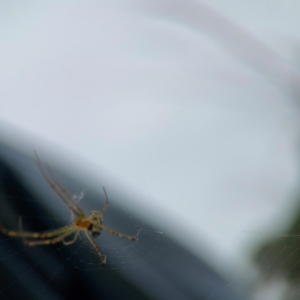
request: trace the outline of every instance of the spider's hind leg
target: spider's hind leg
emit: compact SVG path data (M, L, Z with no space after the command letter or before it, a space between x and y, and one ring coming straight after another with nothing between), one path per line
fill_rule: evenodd
M78 229L75 234L73 239L69 241L65 241L65 239L62 240L63 244L67 246L68 246L76 242L78 238L79 234L80 231Z

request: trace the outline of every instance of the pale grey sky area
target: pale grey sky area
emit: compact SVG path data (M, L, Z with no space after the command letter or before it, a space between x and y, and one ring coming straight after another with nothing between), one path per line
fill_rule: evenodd
M0 120L40 137L74 155L110 172L144 195L145 206L155 205L167 216L165 222L175 235L179 226L188 232L184 239L197 251L203 240L221 256L236 256L248 236L245 231L251 232L269 230L270 224L280 225L280 214L289 212L294 205L292 196L296 189L298 179L296 144L298 140L296 100L292 91L299 60L299 1L259 1L243 2L235 0L187 1L88 1L18 1L1 3L0 22ZM244 31L244 39L251 47L238 45L240 30ZM228 42L231 30L226 30L228 24L237 28ZM207 21L199 17L205 8ZM220 16L225 16L230 23L223 22Z

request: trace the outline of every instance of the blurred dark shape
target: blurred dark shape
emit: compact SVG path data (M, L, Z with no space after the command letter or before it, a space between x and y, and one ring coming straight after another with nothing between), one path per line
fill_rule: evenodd
M234 288L212 269L207 262L199 260L181 246L165 235L158 239L153 235L146 235L137 242L146 245L123 259L125 264L143 257L143 263L124 270L113 268L109 265L102 267L99 258L96 253L91 253L88 264L82 267L80 263L85 260L87 251L84 247L77 247L75 256L73 246L54 245L48 246L28 247L24 246L20 238L13 238L0 234L0 299L79 299L190 299L229 300L246 299L237 296L233 290ZM53 194L49 187L49 193L44 195L43 200L39 200L40 194L42 176L36 177L38 173L33 157L26 157L15 149L2 143L0 147L0 221L6 227L13 230L18 230L18 216L32 216L30 222L26 222L26 231L39 231L52 229L55 214L42 206L43 201L49 203L53 200ZM117 228L123 228L125 232L129 232L122 211L115 208L115 217ZM75 182L67 174L68 170L64 170L64 181ZM151 224L142 223L143 230L151 228ZM105 253L109 259L114 256L107 249ZM101 200L103 195L94 195ZM107 237L101 235L102 242ZM101 240L96 241L101 248ZM157 251L153 256L148 254Z
M265 282L277 282L281 281L285 282L289 285L288 292L285 299L299 299L300 295L300 287L299 289L300 281L300 212L298 209L298 214L292 222L288 231L283 235L279 235L273 238L268 238L263 244L258 247L253 256L253 260L261 272L261 275Z

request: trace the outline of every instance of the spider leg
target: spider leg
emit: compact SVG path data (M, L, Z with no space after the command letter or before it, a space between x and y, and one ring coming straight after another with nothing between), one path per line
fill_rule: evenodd
M106 201L100 212L101 215L103 215L108 206L108 197L106 191L107 190L103 187L104 192L106 200Z
M100 249L91 237L88 232L89 231L85 231L85 233L88 239L95 249L100 257L102 264L103 265L107 264L106 263L106 257L104 254L103 256Z
M84 212L78 204L77 202L69 192L61 183L57 177L53 172L51 168L50 168L46 163L45 168L55 184L60 189L62 196L65 196L68 203L67 206L69 205L73 208L70 210L74 210L76 215L81 216L85 216Z
M28 240L24 240L24 244L28 246L32 246L45 245L55 244L62 241L67 237L73 233L76 229L77 228L72 227L64 233L52 238L48 239L30 241Z
M79 234L80 231L78 229L75 234L73 239L69 241L65 241L64 239L62 240L63 244L67 246L72 244L75 243L78 238Z
M74 225L68 225L70 226L66 226L55 230L47 231L49 232L40 233L39 239L51 238L57 236L66 232L72 229L74 229Z
M82 209L81 208L73 198L66 188L63 186L56 176L48 165L44 165L41 161L37 153L35 151L36 161L39 169L42 174L49 185L56 194L75 215L84 217L85 215Z
M119 237L124 238L128 240L134 241L137 240L140 233L142 229L141 227L138 232L137 232L135 236L131 236L123 234L120 233L107 227L103 225L101 225L101 228L111 234Z
M29 238L38 239L45 239L49 238L62 234L71 229L75 227L72 225L47 232L35 233L37 232L27 232L23 231L21 221L19 221L19 227L22 229L19 231L15 231L6 229L1 223L0 226L0 231L4 234L8 236L15 237Z

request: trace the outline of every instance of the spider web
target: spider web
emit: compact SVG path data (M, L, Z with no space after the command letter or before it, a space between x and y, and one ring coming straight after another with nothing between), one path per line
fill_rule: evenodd
M15 291L25 284L36 286L31 299L59 299L58 295L54 294L52 290L66 286L70 288L74 286L73 282L79 275L90 278L83 283L87 288L113 298L117 296L122 297L122 288L116 291L116 286L123 286L116 279L115 271L132 280L132 275L135 271L142 272L147 265L160 263L169 268L163 259L164 255L169 255L174 262L185 259L170 248L174 243L162 232L143 225L143 230L137 242L132 242L112 236L107 233L102 233L96 241L103 253L107 255L107 265L103 267L95 250L82 233L74 245L65 246L61 243L49 246L25 247L19 239L0 235L0 262L10 268L13 275L5 279L1 278L1 287L0 294L2 299L15 299ZM259 241L251 250L255 254L253 258L254 263L261 274L259 278L260 283L256 284L255 292L249 290L249 296L254 294L253 300L267 299L290 300L299 299L300 293L299 283L300 279L300 235L282 235L269 236L266 242ZM43 217L24 216L24 226L32 223L37 224L44 219L52 224L51 228L56 228L62 224L69 224L70 217ZM134 234L140 228L142 222L127 212L126 218ZM109 284L99 285L99 283L112 278L116 280L115 284ZM18 224L19 215L9 215L13 223ZM45 280L39 280L40 269L44 272ZM31 258L26 264L22 259L23 255ZM181 270L177 270L176 276L182 277ZM19 247L6 247L7 244L15 244ZM255 239L261 235L257 232L253 234ZM210 299L215 299L213 294ZM176 267L171 270L176 271Z
M67 246L60 244L32 247L24 246L22 239L0 235L0 262L2 266L0 285L0 299L60 299L61 295L66 299L81 296L88 299L99 298L119 299L124 298L124 291L128 292L131 299L161 298L186 299L186 292L196 298L199 291L199 278L195 276L187 276L186 272L196 273L201 268L212 276L212 272L187 251L175 242L166 234L158 221L156 227L148 224L138 217L140 206L126 198L124 194L108 187L109 206L104 215L104 225L122 233L133 235L142 227L138 241L133 242L103 232L95 241L107 259L107 263L104 267L96 251L82 233L74 244ZM26 180L21 176L22 185L17 187L18 181L12 183L13 189L7 186L3 179L4 192L1 196L3 202L0 217L4 226L12 230L19 230L18 226L21 215L23 231L38 232L56 229L72 222L70 212L51 190L37 171L36 166L32 167L27 166ZM93 210L100 210L105 201L101 185L96 189L92 184L87 186L83 197L78 196L77 200L86 213ZM215 288L211 288L213 284L204 276L201 281L208 300L218 299L218 293L224 294L223 289L228 289L219 279ZM85 184L72 180L58 172L59 177L68 190L80 195L78 188ZM165 219L157 207L154 219ZM1 170L6 178L11 177ZM38 185L38 192L34 191Z
M148 211L153 221L152 226L146 223L140 212L142 204L138 200L122 191L105 184L108 193L109 205L104 215L104 225L122 233L133 235L142 227L138 241L134 242L119 238L103 232L95 241L107 259L107 266L102 266L100 257L82 233L77 242L69 246L60 243L53 245L30 247L24 246L22 239L0 235L0 262L1 266L0 299L59 299L64 295L63 299L81 296L86 298L123 299L125 291L131 290L132 299L170 299L195 299L200 286L206 295L205 299L214 300L227 293L222 299L238 299L231 292L235 285L229 279L225 280L226 288L220 284L214 285L210 279L213 275L207 272L203 274L198 271L206 267L171 238L170 238L159 221L167 218L153 202L153 211ZM15 169L26 170L26 180L23 175L9 186L5 183L5 179L10 177L8 172L0 169L1 183L6 188L0 191L1 206L0 219L4 226L12 230L18 230L19 217L22 216L23 230L33 232L56 229L63 226L69 225L72 221L70 212L51 190L38 171L35 164L23 168L19 166ZM283 289L292 283L288 298L277 299L298 299L299 293L297 288L299 277L297 271L300 261L300 241L298 235L276 235L271 243L267 242L263 252L258 251L255 261L262 274L270 272L273 276L265 276L264 281L272 285L275 279L277 288L279 280ZM87 214L93 210L100 210L105 202L102 186L95 186L99 179L79 181L54 170L57 175L66 188L78 195L77 200ZM80 197L83 187L85 197ZM140 294L137 290L143 290L145 294ZM174 285L178 285L179 289L173 289ZM247 295L254 294L252 289ZM258 295L254 300L261 300ZM233 276L237 273L232 271Z
M2 299L12 299L19 298L15 292L19 290L21 286L30 286L34 284L32 299L54 299L58 295L53 295L52 290L53 286L72 286L72 278L76 277L78 273L91 277L96 281L103 281L103 273L112 278L117 270L126 276L127 270L141 267L156 257L158 253L165 250L160 246L169 241L161 234L152 229L148 229L143 226L143 233L139 238L138 242L133 242L116 237L104 232L95 241L99 246L103 254L107 256L107 266L102 266L100 258L85 236L81 233L77 242L67 247L61 243L48 246L29 247L24 246L20 238L8 237L1 234L0 239L0 262L9 269L9 273L2 273L0 294ZM66 208L59 203L59 199L55 199L55 212L59 217L49 216L43 211L44 201L34 200L35 209L38 213L37 217L23 211L22 216L24 231L37 231L50 230L70 224L71 220L70 214ZM123 214L133 236L141 226L139 221L126 213L124 208ZM18 230L19 213L9 213L5 215L11 230ZM101 286L101 293L107 294L116 293L114 286ZM115 214L113 205L111 204L104 217L108 222L104 223L109 226L109 216ZM10 197L9 199L22 207L27 199ZM44 279L40 280L39 276L42 269ZM160 247L157 247L155 241L159 241ZM26 257L25 263L21 258ZM122 233L122 226L120 230L116 229ZM4 216L0 215L3 221ZM80 204L84 204L84 199ZM63 214L68 216L63 218Z

